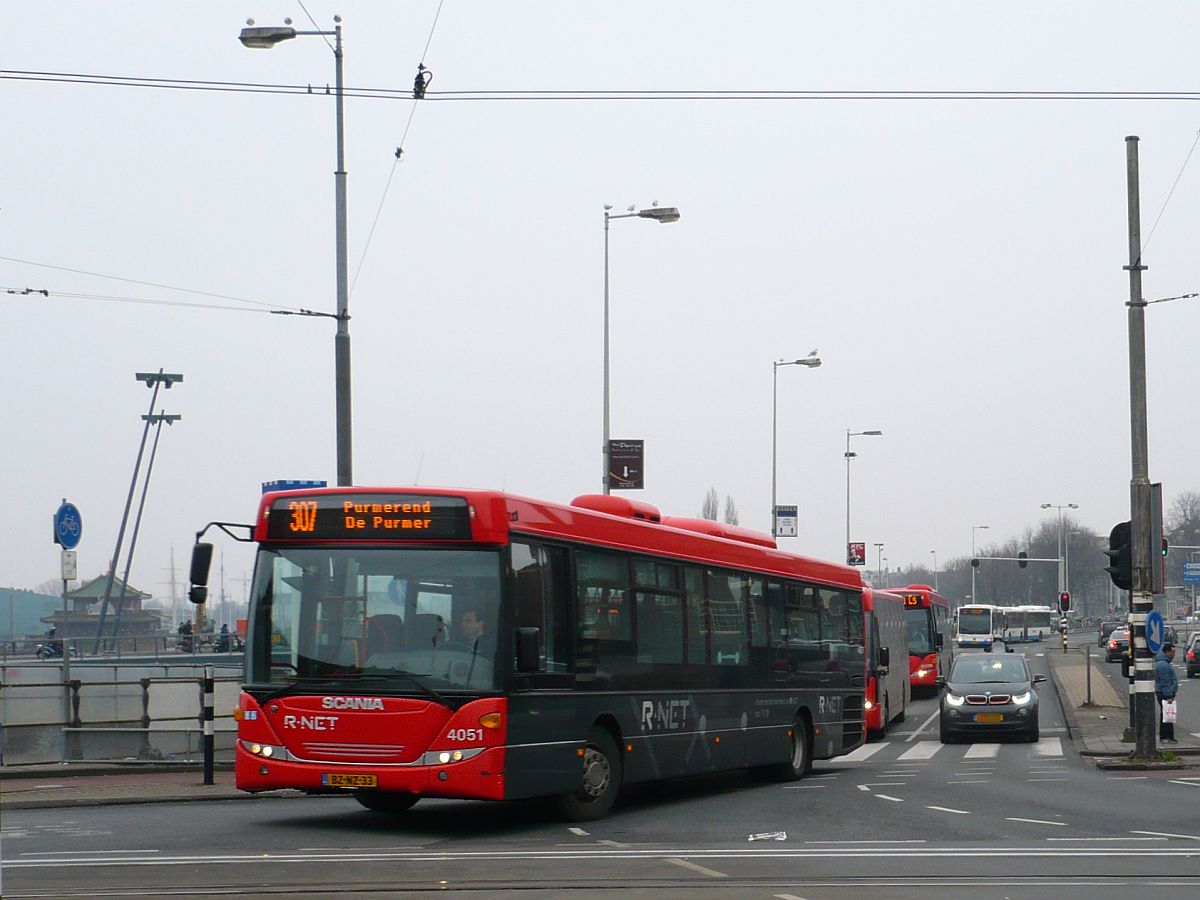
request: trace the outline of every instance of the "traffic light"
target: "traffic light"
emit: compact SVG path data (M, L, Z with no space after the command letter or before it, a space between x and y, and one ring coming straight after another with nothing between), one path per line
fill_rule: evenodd
M1059 593L1058 602L1058 608L1060 613L1068 613L1071 608L1071 594L1067 591L1063 591Z
M1111 564L1105 567L1115 585L1122 590L1131 590L1133 577L1132 566L1131 521L1123 521L1114 526L1110 532L1109 539L1109 548L1103 552L1111 559Z
M972 567L976 568L980 568L980 562L979 558L972 558L971 563Z
M1018 566L1022 569L1027 568L1028 562L1028 552L1024 551L1020 551L1018 554Z

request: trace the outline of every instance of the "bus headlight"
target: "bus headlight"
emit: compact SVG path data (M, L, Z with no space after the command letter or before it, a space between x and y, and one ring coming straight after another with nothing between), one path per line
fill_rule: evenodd
M263 759L271 759L279 761L289 759L289 753L285 747L272 745L253 741L241 740L241 744L244 749L253 756Z
M1030 704L1034 696L1030 690L1022 693L1013 695L1011 699L1013 704L1019 706L1024 706Z
M960 707L964 704L965 700L964 696L957 695L951 692L947 692L945 696L945 701L947 705L955 708Z

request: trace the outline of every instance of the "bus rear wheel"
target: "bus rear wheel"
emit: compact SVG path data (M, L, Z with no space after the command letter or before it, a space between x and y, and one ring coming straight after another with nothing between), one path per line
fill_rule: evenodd
M557 798L559 808L564 818L570 821L588 821L598 819L606 814L615 802L622 780L622 764L617 745L610 733L600 728L592 728L587 737L581 761L580 782L576 789Z
M392 813L398 813L408 810L418 801L419 797L413 793L401 792L364 791L353 794L356 801L364 807L375 812Z
M769 767L767 771L776 781L792 781L800 779L811 771L812 761L812 734L806 719L800 715L792 728L791 743L791 758L788 762Z

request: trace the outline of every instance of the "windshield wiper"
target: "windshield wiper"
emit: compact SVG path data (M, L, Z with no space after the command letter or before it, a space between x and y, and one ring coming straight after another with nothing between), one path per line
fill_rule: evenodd
M295 680L272 692L260 700L260 704L264 704L276 699L286 696L301 693L318 685L330 685L341 682L343 678L337 678L309 676L300 676Z

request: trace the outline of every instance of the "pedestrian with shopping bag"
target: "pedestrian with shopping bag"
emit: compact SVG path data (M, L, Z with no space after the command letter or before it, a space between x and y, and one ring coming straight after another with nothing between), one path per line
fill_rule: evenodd
M1160 720L1159 739L1160 743L1177 743L1174 733L1175 721L1177 717L1176 698L1178 687L1178 677L1174 670L1172 663L1175 653L1174 643L1164 642L1156 657L1155 668L1155 691L1160 710Z

